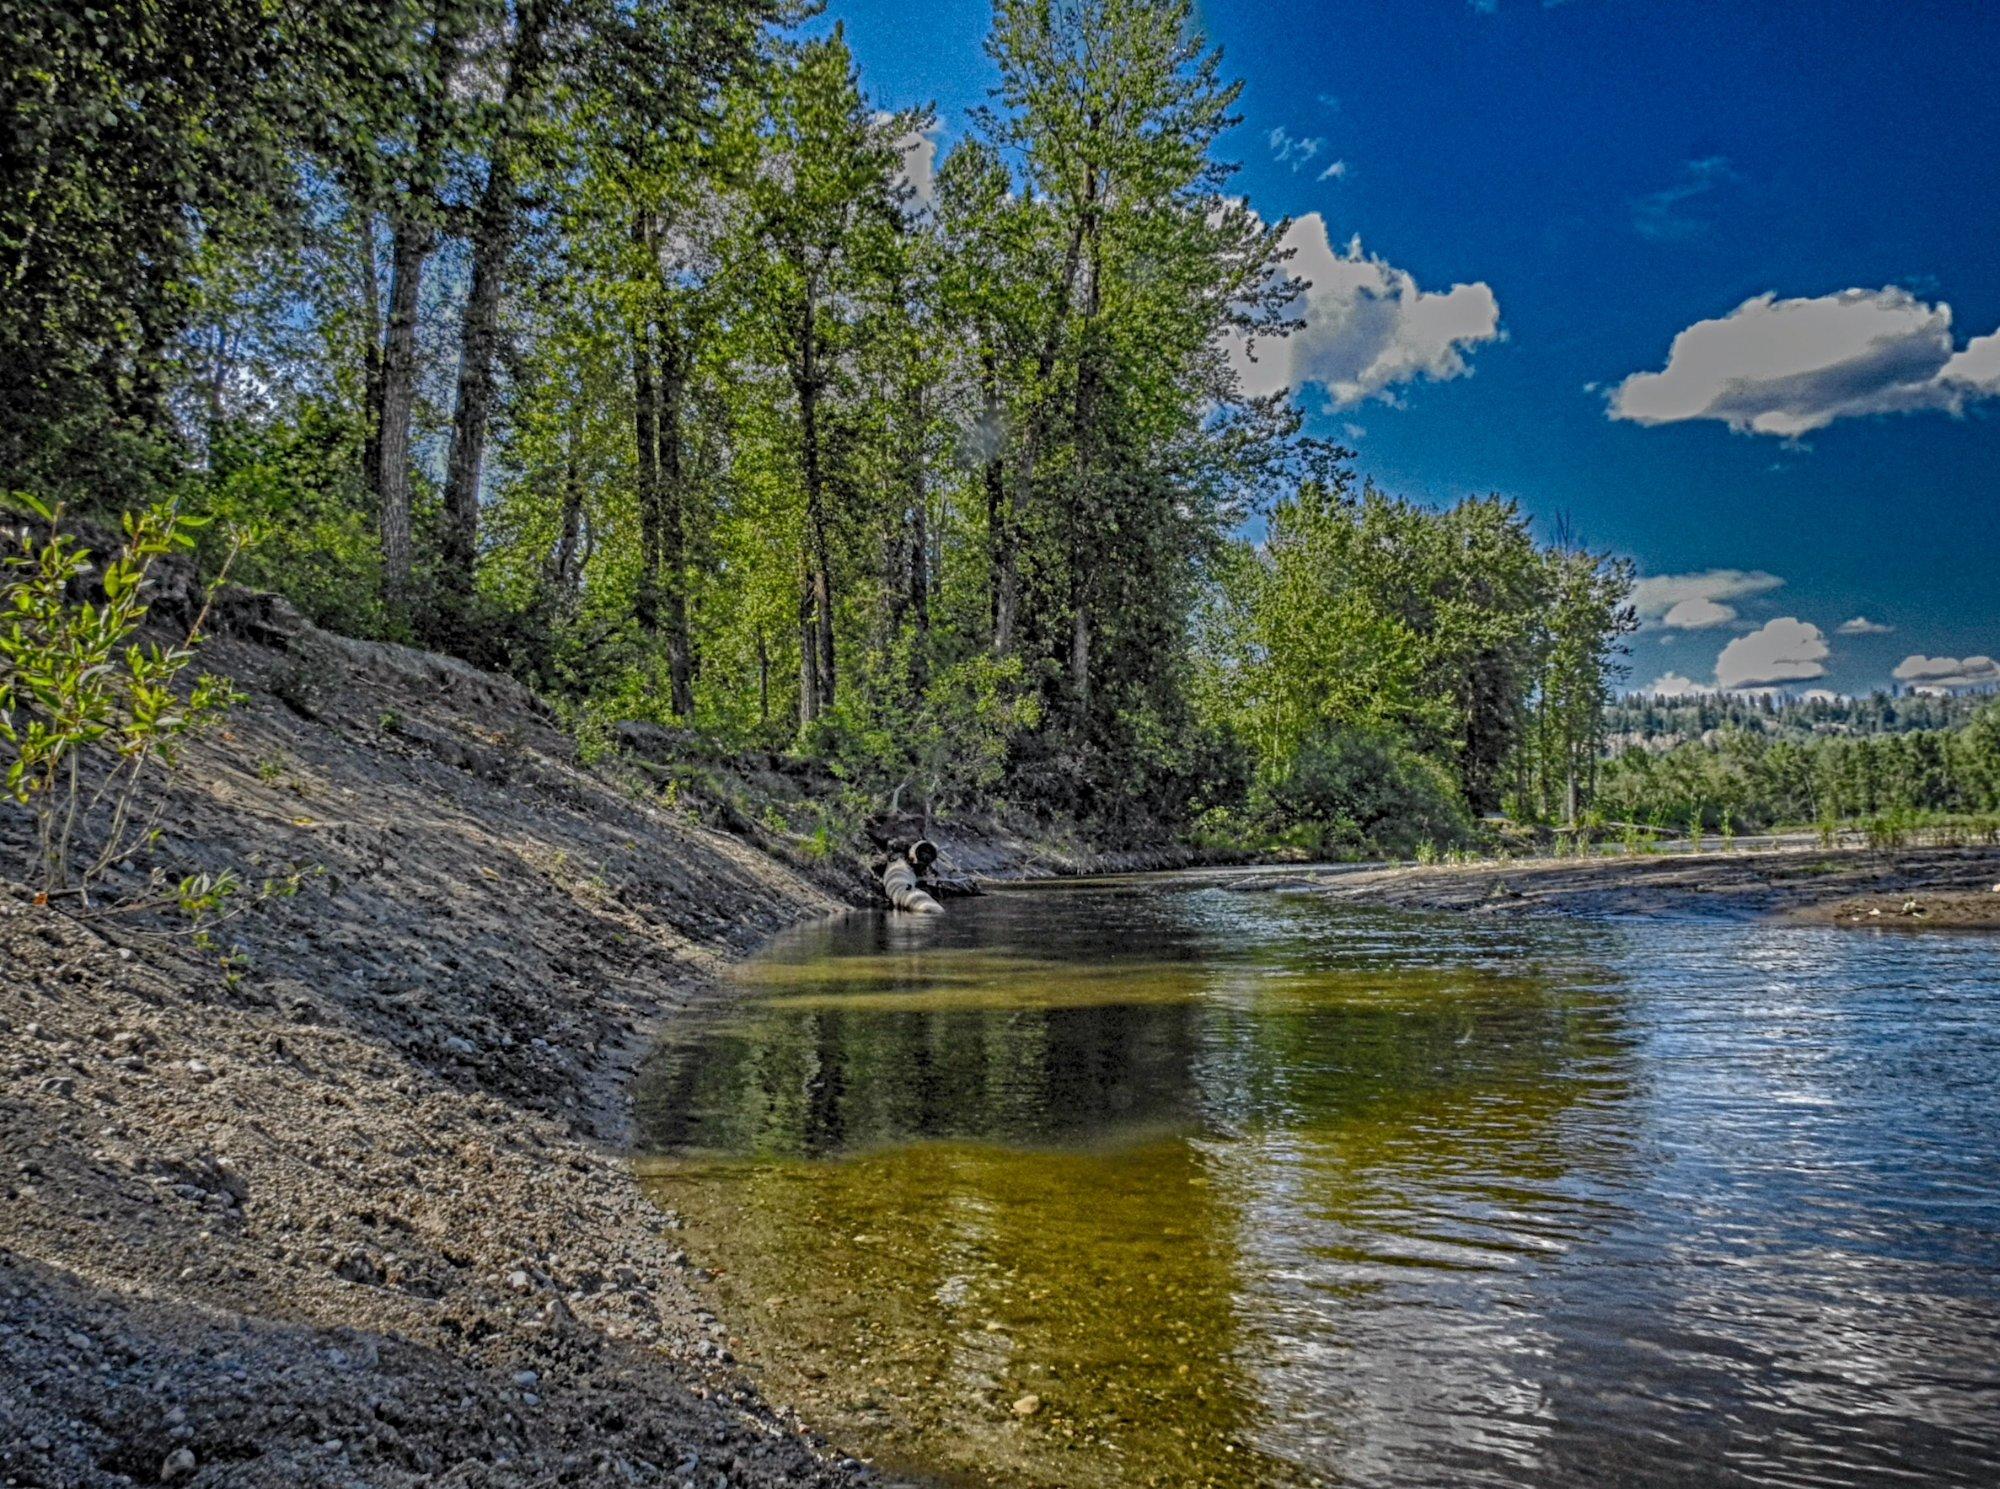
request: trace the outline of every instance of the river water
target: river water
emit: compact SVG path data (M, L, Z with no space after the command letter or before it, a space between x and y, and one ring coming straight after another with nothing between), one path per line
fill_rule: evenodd
M715 1279L746 1364L846 1448L933 1481L1035 1485L1835 1485L2000 1483L2000 938L1880 935L1717 921L1530 921L1396 914L1166 877L954 901L944 917L853 916L786 936L656 1056L641 1081L642 1174L687 1221L686 1249Z

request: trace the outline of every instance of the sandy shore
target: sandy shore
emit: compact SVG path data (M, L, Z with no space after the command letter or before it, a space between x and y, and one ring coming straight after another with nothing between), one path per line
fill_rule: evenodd
M2000 847L1893 850L1788 848L1733 852L1258 872L1233 877L1231 887L1310 890L1336 899L1414 909L1452 910L1483 914L1688 915L1735 918L1775 917L1848 928L2000 930Z
M850 1483L864 1476L751 1391L687 1267L680 1220L640 1197L625 1159L626 1078L655 1024L723 965L784 924L837 907L853 883L789 866L572 762L569 746L526 692L430 656L307 633L219 644L213 656L252 696L191 758L190 786L171 804L159 858L186 869L313 870L307 890L223 928L242 948L235 964L130 918L82 923L0 890L0 1483L15 1485L774 1485ZM18 865L24 822L0 811L0 851Z

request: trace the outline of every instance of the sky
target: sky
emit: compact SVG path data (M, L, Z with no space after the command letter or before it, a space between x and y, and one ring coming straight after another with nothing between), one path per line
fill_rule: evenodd
M1983 0L1394 0L1226 5L1198 1L1200 23L1246 89L1222 154L1241 165L1234 185L1266 219L1290 218L1307 330L1253 368L1253 382L1296 385L1311 430L1355 448L1358 468L1395 494L1438 504L1493 491L1637 564L1642 629L1632 640L1629 687L1861 691L1897 684L1952 688L2000 684L2000 321L2000 5ZM873 100L886 109L933 103L947 151L991 86L987 0L832 0Z

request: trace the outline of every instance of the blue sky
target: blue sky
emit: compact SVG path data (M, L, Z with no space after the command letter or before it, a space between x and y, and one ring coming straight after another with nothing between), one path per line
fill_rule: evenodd
M1633 644L1632 679L1864 691L1892 680L1984 683L2000 650L2000 338L2000 255L2000 6L1980 0L1565 0L1354 0L1317 6L1203 5L1201 21L1245 87L1242 124L1225 142L1242 191L1265 217L1293 216L1313 332L1288 356L1314 429L1354 445L1362 470L1396 493L1438 502L1496 490L1639 563L1650 620ZM832 0L874 99L888 107L935 102L947 149L993 78L980 46L991 14L984 0ZM1390 327L1354 309L1394 304Z

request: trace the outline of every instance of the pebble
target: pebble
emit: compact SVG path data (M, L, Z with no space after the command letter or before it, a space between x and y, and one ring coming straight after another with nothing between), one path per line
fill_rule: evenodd
M191 1450L184 1446L167 1456L162 1464L159 1475L161 1483L174 1483L193 1475L197 1466L196 1457Z
M1025 1418L1033 1416L1041 1410L1042 1404L1040 1397L1034 1394L1026 1394L1013 1403L1012 1411L1018 1417Z

